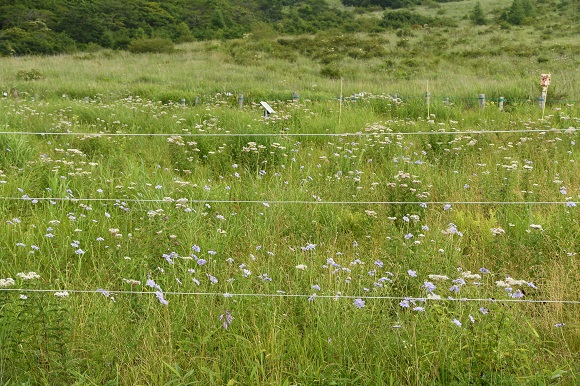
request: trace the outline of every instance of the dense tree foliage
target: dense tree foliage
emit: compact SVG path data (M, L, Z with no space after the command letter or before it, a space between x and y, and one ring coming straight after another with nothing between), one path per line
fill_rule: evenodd
M325 0L166 0L162 1L126 0L0 0L0 55L19 55L32 53L51 54L94 45L110 48L127 48L132 40L150 38L163 38L178 42L200 39L223 39L241 37L252 30L257 23L268 23L281 33L309 33L322 30L353 25L353 15L330 7Z
M374 6L378 6L384 8L388 8L395 9L408 7L423 4L425 0L341 0L343 5L348 6L365 7ZM435 1L441 3L457 1L463 1L461 0L437 0Z
M426 17L426 12L416 12L412 9L420 4L429 8L442 8L436 3L441 3L462 0L341 0L342 8L327 0L89 0L0 0L0 56L36 54L47 55L101 47L113 49L129 49L136 52L153 51L172 48L174 43L198 40L241 38L251 33L255 36L274 36L278 34L308 34L332 30L344 32L379 32L389 29L429 26L453 26L454 22L438 12ZM512 25L530 24L547 12L555 12L568 19L577 20L580 12L580 0L512 0L498 9L484 11L478 2L465 18L478 25L498 23L507 29ZM358 16L365 12L364 6L374 11L379 7L385 10L382 18Z

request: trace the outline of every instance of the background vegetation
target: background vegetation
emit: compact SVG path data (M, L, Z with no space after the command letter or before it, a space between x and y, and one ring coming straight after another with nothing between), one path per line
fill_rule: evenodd
M345 33L362 32L378 32L391 28L408 28L413 26L436 25L456 26L457 22L446 13L446 9L463 9L465 3L473 7L472 1L464 1L448 4L444 1L402 0L391 1L351 0L336 1L318 0L211 0L169 0L161 2L141 0L129 0L121 2L106 0L83 1L11 0L1 0L0 5L0 55L52 54L97 48L128 49L132 41L155 38L167 39L177 43L199 40L240 38L246 34L267 29L283 34L297 34L312 33L334 29ZM547 22L557 17L560 27L570 23L570 33L578 33L578 25L574 22L579 14L578 2L562 0L514 0L510 5L496 1L486 2L486 9L479 9L476 24L492 23L507 28L514 25L532 24L542 28L554 28ZM422 7L437 10L436 15L428 17L414 9ZM375 16L382 9L389 9L380 17ZM467 19L469 11L465 10L462 17ZM452 7L441 8L446 4Z

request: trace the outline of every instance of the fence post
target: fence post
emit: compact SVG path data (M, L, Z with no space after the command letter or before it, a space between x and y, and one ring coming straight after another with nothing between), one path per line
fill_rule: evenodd
M239 108L241 109L243 108L244 98L243 94L240 94L238 98L238 100Z
M200 97L196 96L195 101L195 102L196 107L199 103L199 98Z
M485 94L479 94L479 107L483 109L484 107L485 109Z
M544 87L542 91L541 97L538 100L538 107L542 109L546 108L545 107L547 92L546 87Z
M445 106L449 106L450 104L450 98L448 97L446 97L444 101Z
M185 106L186 104L186 99L184 98L182 98L181 101L182 106Z
M504 98L503 96L499 98L499 110L502 111L504 110Z
M426 96L427 112L427 119L431 118L430 117L430 99L431 95L430 92L426 92Z
M295 101L295 103L299 101L299 96L297 92L293 92L292 99L294 103Z

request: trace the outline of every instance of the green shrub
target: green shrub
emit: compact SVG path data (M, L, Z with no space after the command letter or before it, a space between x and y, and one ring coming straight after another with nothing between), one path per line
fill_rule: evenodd
M131 41L128 47L128 50L133 53L172 53L175 49L173 42L168 39L160 38L148 38L146 39L140 39Z
M39 80L44 78L44 75L39 71L35 69L32 69L28 71L24 70L19 70L16 75L17 79L27 81L35 80Z
M334 79L338 79L342 77L342 73L340 69L336 64L332 63L331 63L322 67L320 71L320 75L329 78Z

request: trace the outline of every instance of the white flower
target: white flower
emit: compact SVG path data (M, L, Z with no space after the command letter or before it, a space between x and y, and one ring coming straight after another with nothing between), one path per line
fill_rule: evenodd
M469 271L462 273L462 277L465 279L481 279L481 275L477 274L474 274Z
M308 265L300 264L295 267L295 268L299 270L305 270L309 267L306 266Z
M501 234L505 234L505 230L499 227L495 227L497 228L491 228L491 231L494 236L501 235Z
M448 276L442 275L429 275L428 277L432 280L448 280L449 278Z
M543 230L542 226L538 224L530 224L530 226L529 227L533 229L536 229Z
M56 292L55 291L54 296L59 297L68 297L69 295L70 294L66 291L61 291L63 292Z
M7 279L0 279L0 288L8 287L14 285L15 283L14 279L10 278L5 278Z
M18 277L24 280L40 279L39 278L41 277L36 272L32 272L24 273L26 272L21 272L17 274Z

